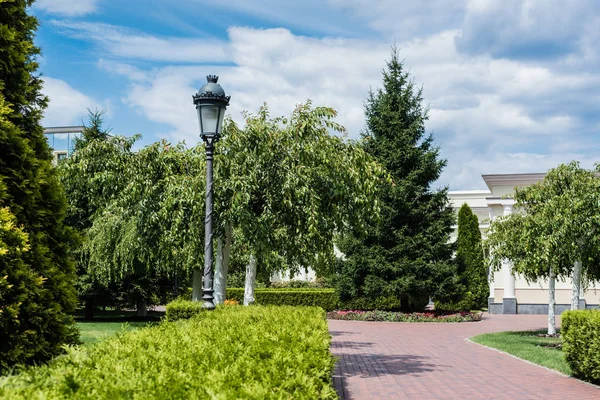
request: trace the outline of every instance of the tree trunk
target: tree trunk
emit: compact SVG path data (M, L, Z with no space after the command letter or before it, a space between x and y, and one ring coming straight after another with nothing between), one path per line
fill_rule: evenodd
M549 302L548 307L549 305L548 312L548 335L552 335L556 334L555 309L555 275L551 265L550 267L549 276Z
M581 261L575 261L574 266L572 280L572 287L571 310L579 310L579 305L581 286L582 265Z
M203 284L202 279L203 281L203 275L201 270L199 269L194 269L193 271L192 294L192 301L202 301L202 294L203 296L202 290Z
M93 320L94 314L94 303L92 298L88 298L85 302L85 319L88 320Z
M250 258L249 262L246 268L246 275L244 297L244 306L247 306L253 304L255 300L254 297L254 292L256 279L257 263L256 257L252 254Z
M147 305L145 300L139 300L137 303L137 314L135 314L139 317L146 317L147 315Z
M218 304L222 304L226 298L226 285L227 279L229 258L232 238L232 228L229 223L226 228L225 236L225 243L223 243L223 238L219 237L217 240L217 253L215 273L214 290L213 296L215 305Z

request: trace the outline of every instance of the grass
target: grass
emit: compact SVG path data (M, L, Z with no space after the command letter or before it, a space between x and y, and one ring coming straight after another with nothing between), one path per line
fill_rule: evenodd
M556 370L570 376L572 372L567 363L561 348L555 346L563 343L560 338L537 337L538 334L545 334L547 330L539 330L537 331L511 332L505 332L485 334L471 338L472 341L486 346L500 350L520 358L545 367Z
M74 315L80 334L80 340L84 346L88 346L115 335L121 332L125 332L147 326L158 321L164 316L164 312L149 311L147 317L137 317L135 311L110 309L104 310L95 310L93 320L86 320L84 317L85 313L83 309L78 309Z
M152 323L150 322L78 322L77 325L80 331L80 339L84 346L88 346L115 335L120 332L124 332L140 328Z

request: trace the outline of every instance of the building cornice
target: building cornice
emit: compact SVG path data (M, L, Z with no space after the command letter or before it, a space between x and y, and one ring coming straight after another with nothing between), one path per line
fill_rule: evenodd
M530 185L538 182L542 180L546 175L546 173L523 173L521 174L494 174L482 175L483 180L485 181L489 189L492 190L492 187L501 185L502 186L513 186L511 187Z

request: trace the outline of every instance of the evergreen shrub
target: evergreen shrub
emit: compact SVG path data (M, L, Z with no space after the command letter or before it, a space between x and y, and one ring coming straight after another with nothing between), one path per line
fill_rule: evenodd
M29 369L18 375L9 377L0 382L0 398L21 399L89 398L98 399L142 398L147 399L285 399L338 399L331 380L334 362L329 349L330 337L323 310L314 308L274 307L218 307L215 311L199 313L195 318L173 322L165 321L158 325L124 333L90 347L70 351L68 355L55 359L48 365Z
M563 341L563 350L567 362L576 377L595 383L600 383L600 310L579 310L575 311L568 311L562 314L562 323L561 334Z

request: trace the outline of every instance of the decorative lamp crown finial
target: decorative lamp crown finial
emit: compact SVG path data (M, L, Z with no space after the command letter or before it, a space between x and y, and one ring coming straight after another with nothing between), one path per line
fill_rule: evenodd
M216 75L207 75L207 82L217 83L219 77Z

